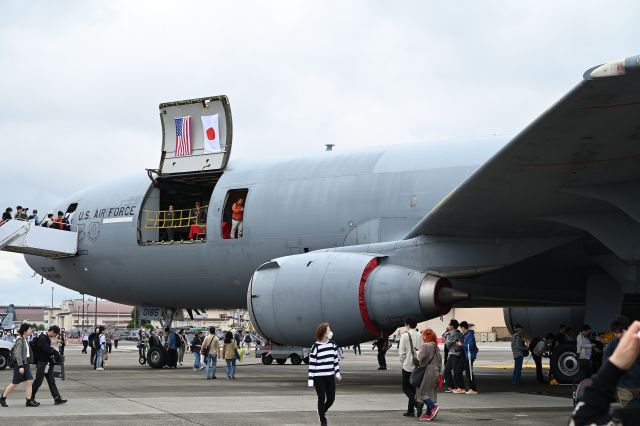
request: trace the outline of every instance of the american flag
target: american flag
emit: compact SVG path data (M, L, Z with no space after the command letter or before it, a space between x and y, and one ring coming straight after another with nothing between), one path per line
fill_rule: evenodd
M192 152L190 135L191 119L190 115L185 117L177 118L175 119L176 135L176 141L175 156L184 156L191 155Z

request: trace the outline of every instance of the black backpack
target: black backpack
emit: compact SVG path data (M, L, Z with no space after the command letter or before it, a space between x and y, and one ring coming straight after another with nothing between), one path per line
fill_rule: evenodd
M28 342L31 355L31 364L35 364L37 363L39 359L39 355L38 342L42 335L39 336L33 339L29 343Z
M180 334L176 334L176 347L179 348L183 347L184 345L184 341L181 335Z

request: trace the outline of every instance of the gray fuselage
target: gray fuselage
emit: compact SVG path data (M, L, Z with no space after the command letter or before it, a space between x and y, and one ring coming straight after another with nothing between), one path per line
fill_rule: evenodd
M506 139L496 138L472 143L444 142L391 146L344 152L335 151L285 159L247 160L231 161L212 191L207 218L207 238L205 243L178 243L163 245L141 245L138 238L139 214L151 183L145 172L94 186L71 196L60 208L77 201L79 214L73 219L81 228L78 256L62 259L26 256L29 266L45 278L82 293L134 305L192 308L243 308L246 304L246 291L251 274L261 264L273 258L326 248L401 239L410 229L504 143ZM239 239L222 239L220 228L223 205L228 190L248 188L244 219L244 237ZM104 221L119 216L132 216L129 222Z

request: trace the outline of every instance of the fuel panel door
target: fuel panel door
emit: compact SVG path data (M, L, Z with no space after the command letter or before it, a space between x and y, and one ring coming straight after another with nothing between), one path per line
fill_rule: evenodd
M161 175L167 175L200 172L221 171L226 167L231 152L232 136L232 122L229 102L226 96L209 97L173 102L163 103L159 105L163 136L161 161L159 171Z

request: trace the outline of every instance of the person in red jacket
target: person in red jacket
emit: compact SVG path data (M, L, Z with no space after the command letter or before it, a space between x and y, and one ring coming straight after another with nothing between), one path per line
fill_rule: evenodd
M240 198L237 202L232 205L232 220L231 239L241 238L243 233L243 225L244 203L244 199Z

